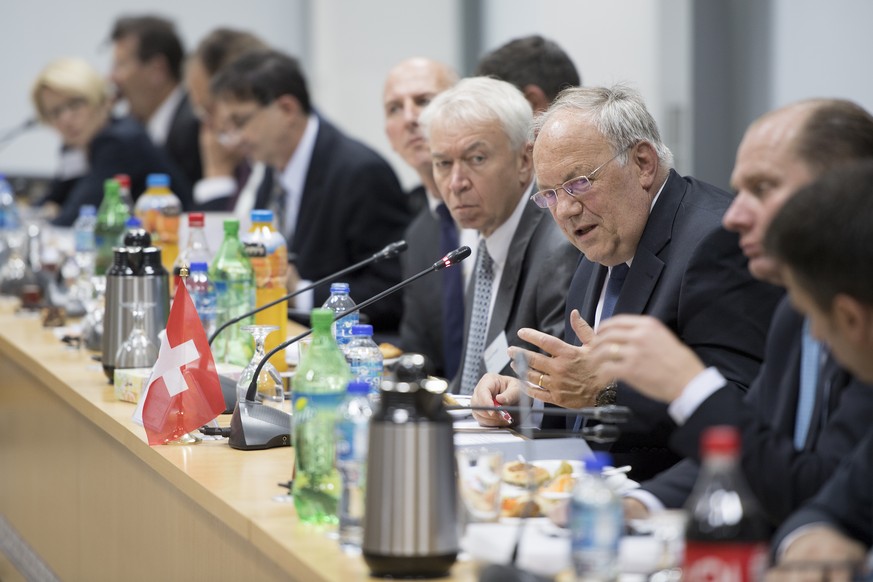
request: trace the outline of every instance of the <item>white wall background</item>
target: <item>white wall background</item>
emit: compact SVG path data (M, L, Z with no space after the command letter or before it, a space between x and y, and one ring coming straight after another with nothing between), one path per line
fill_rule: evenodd
M693 0L366 0L152 0L147 4L133 0L30 0L26 2L4 2L0 17L6 25L0 39L0 132L32 115L28 92L33 78L48 61L62 55L83 55L103 71L108 71L110 52L104 42L114 19L121 14L152 12L174 19L189 49L210 30L220 25L252 30L278 48L299 56L304 64L317 107L349 133L370 144L389 158L406 186L414 184L414 175L391 153L382 129L381 94L385 73L397 61L416 54L436 58L462 69L472 56L465 53L464 18L477 6L481 11L481 29L474 39L482 50L489 50L515 37L536 33L556 39L574 59L586 85L628 82L642 92L683 172L693 173L695 148L690 127L693 104ZM866 0L755 0L771 7L772 16L765 59L772 64L768 106L773 107L804 97L830 95L852 98L873 111L873 78L865 69L866 60L873 52L873 37L867 29L873 20L873 3ZM51 131L41 128L21 137L0 153L0 172L50 174L55 170L57 141ZM735 139L731 136L709 135L706 139ZM755 58L742 66L755 68ZM731 41L743 45L742 35ZM706 0L729 3L733 0Z

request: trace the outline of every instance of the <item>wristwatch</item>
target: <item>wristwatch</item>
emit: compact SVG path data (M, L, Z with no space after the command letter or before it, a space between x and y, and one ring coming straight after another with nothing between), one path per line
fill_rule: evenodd
M616 404L617 396L617 381L612 381L601 390L597 395L595 401L595 405L597 407Z

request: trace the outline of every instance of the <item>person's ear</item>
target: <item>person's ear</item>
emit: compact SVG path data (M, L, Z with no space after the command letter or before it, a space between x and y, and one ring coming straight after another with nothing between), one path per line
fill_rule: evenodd
M855 298L845 294L837 294L834 298L832 303L831 316L837 331L847 340L856 345L866 344L873 345L873 308L863 304Z
M528 84L523 87L522 92L525 98L530 104L534 114L544 111L550 106L550 100L540 86L533 84Z
M519 180L522 185L523 186L527 185L531 180L534 171L532 157L532 151L533 147L531 143L526 143L523 151L519 153Z
M637 168L641 187L648 191L653 185L658 172L660 161L653 145L647 141L641 141L628 150L628 165Z
M280 112L289 117L295 117L301 114L302 108L298 99L289 94L278 96L275 101L276 105Z

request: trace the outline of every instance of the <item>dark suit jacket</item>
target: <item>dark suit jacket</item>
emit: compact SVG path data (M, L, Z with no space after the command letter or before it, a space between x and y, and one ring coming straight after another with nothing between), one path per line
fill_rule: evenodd
M691 178L683 178L672 170L649 217L613 313L647 314L662 321L708 365L716 366L728 380L729 389L745 391L757 374L763 356L766 331L782 290L752 279L738 244L737 236L724 230L719 222L731 201L731 194ZM626 385L618 384L617 404L627 406L633 411L633 419L621 426L622 436L611 447L615 465L632 465L631 477L636 480L646 480L680 460L667 446L669 437L676 427L663 404L647 398ZM595 311L607 271L605 267L583 258L572 281L568 295L565 340L578 345L579 341L569 324L569 312L577 308L585 320L593 324ZM547 416L543 426L563 426L564 418Z
M88 146L87 153L89 168L84 176L71 180L55 181L46 199L61 204L61 212L52 222L57 225L70 226L78 216L80 206L87 204L99 206L103 198L104 181L122 172L131 176L131 192L135 199L145 190L148 173L170 173L174 192L179 193L176 188L177 179L184 182L163 152L154 145L141 125L130 117L111 120L94 138Z
M420 353L426 356L431 366L429 372L441 377L445 377L445 368L443 339L442 292L445 269L420 279L403 290L403 314L400 324L400 346L405 352ZM429 206L425 205L410 224L404 236L408 244L408 250L400 256L402 276L405 279L429 267L440 258L440 220L431 213ZM459 265L452 268L463 268Z
M289 242L289 253L297 254L296 267L302 278L314 281L368 258L388 244L401 239L410 219L406 196L390 166L375 152L363 144L346 136L323 117L319 117L320 124L306 179L294 236ZM353 300L358 304L400 281L400 266L398 258L394 258L364 268L342 278L349 283ZM402 308L401 293L396 293L364 310L377 333L397 330ZM314 291L314 304L320 307L329 296L329 285ZM269 201L262 196L256 203L256 208L271 208ZM277 168L275 179L279 179Z
M833 476L821 489L814 498L786 520L774 536L771 546L774 552L778 550L786 536L800 527L815 523L829 524L845 534L869 547L873 544L873 430L870 430L852 454L842 462Z
M786 297L778 307L768 336L764 364L744 399L736 390L720 390L710 396L672 436L670 442L675 451L689 458L644 484L643 488L651 492L669 507L681 507L690 493L699 469L698 445L701 433L712 424L729 424L739 427L742 432L742 463L746 478L772 524L776 526L805 501L814 495L831 475L839 463L866 434L873 416L873 388L854 379L829 356L820 370L815 409L804 449L796 452L793 442L800 376L801 348L803 317L792 309Z
M567 287L580 257L579 251L569 243L548 213L538 208L531 202L527 202L520 220L512 239L493 308L486 338L486 348L504 331L508 344L534 350L535 346L522 341L517 336L518 329L525 327L536 329L555 336L562 327ZM458 391L463 370L464 357L471 318L475 280L467 284L464 336L464 344L459 372L452 383L452 391ZM515 376L508 363L499 373ZM484 371L484 361L479 368Z
M191 210L193 206L193 186L202 176L202 168L199 138L200 122L193 112L187 93L185 93L176 110L171 123L166 141L163 147L172 163L177 167L178 171L184 178L184 184L173 182L173 189L181 199L184 210Z

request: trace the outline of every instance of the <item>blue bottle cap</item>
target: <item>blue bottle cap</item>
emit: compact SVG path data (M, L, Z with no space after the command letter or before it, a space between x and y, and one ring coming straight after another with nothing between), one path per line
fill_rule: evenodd
M265 222L272 223L273 219L273 210L268 210L256 209L251 211L251 222L256 223Z
M170 183L170 179L169 175L165 174L158 173L148 174L146 182L147 187L169 187Z
M207 272L207 262L195 262L191 263L189 268L190 272Z
M331 293L349 293L350 288L348 283L340 282L335 282L331 284L330 289Z
M584 458L583 461L586 473L600 474L605 467L611 466L612 462L612 457L608 452L598 451L594 451L591 456Z
M97 210L94 205L84 205L80 207L79 216L91 217L96 216Z
M368 382L353 381L348 384L347 391L348 394L363 395L367 395L371 390L371 386Z
M357 324L352 327L351 334L354 336L373 336L373 329L372 325L368 324Z
M143 225L139 217L131 216L126 220L125 225L126 229L139 228Z

